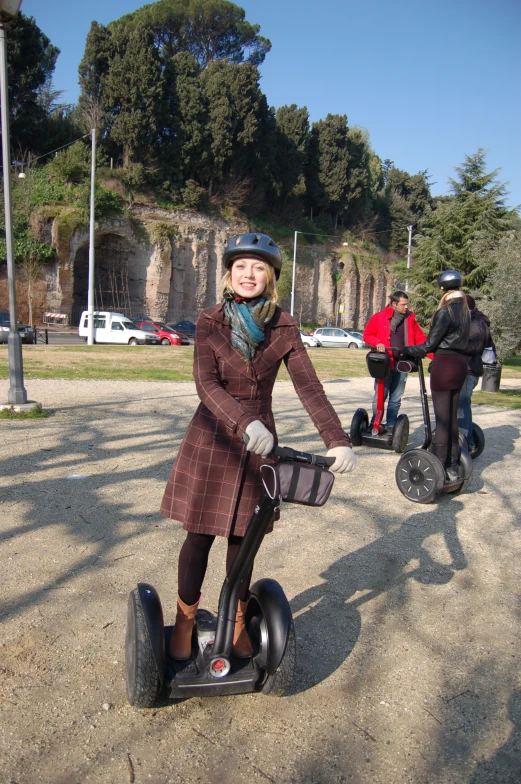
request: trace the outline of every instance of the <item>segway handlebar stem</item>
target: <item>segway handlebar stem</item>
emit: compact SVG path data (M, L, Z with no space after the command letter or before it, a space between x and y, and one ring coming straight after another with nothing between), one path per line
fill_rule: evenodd
M428 449L432 441L432 432L429 409L423 366L421 359L417 360L420 387L420 392L424 425L425 438L422 447L424 449Z
M273 498L264 490L245 534L238 553L224 582L220 594L215 642L209 652L212 659L218 656L229 656L232 644L237 604L241 586L253 563L276 509L280 502L280 497ZM298 451L288 447L275 446L270 454L282 461L300 462L325 468L335 463L335 457L329 457ZM247 443L249 439L245 433L242 440Z

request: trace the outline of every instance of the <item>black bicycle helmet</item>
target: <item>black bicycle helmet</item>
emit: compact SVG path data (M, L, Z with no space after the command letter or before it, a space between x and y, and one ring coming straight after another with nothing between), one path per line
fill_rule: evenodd
M282 255L276 243L268 235L257 233L245 233L234 237L229 241L223 255L223 262L226 269L230 268L234 260L240 257L251 256L259 258L267 262L274 268L277 281L282 267Z
M461 274L456 270L448 270L440 274L437 279L437 283L438 287L444 290L458 289L462 286L463 278Z

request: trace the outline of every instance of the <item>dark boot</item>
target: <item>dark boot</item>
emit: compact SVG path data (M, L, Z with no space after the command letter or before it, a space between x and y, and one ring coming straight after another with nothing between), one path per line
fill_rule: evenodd
M183 660L189 659L191 655L192 641L192 633L199 601L191 606L186 605L178 595L177 606L177 613L174 628L170 639L169 648L169 656L174 659Z
M232 651L234 655L239 658L248 658L252 656L254 652L245 626L245 614L247 606L247 602L239 600L237 609L234 633L233 638Z

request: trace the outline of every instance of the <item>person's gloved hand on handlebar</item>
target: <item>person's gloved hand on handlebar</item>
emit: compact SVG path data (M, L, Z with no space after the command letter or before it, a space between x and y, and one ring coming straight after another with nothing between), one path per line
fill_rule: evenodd
M357 458L352 448L344 446L340 446L329 449L327 453L327 457L336 457L335 461L329 468L332 472L342 474L350 472L356 467L357 462Z
M260 420L255 420L248 425L244 433L249 437L246 445L247 450L263 457L265 457L272 451L274 444L274 438L271 433Z

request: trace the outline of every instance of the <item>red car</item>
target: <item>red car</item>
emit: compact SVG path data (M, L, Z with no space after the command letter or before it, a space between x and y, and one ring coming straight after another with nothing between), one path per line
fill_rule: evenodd
M161 345L182 345L183 341L180 335L162 323L149 320L133 319L134 322L138 328L146 332L154 333L159 337Z

